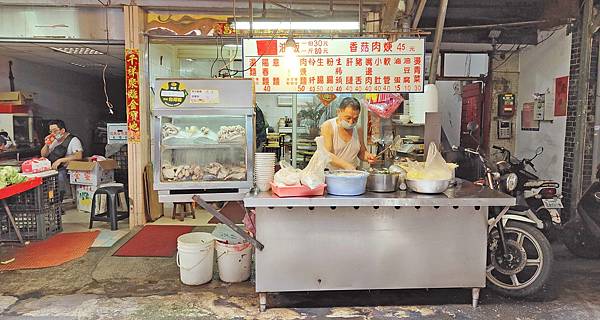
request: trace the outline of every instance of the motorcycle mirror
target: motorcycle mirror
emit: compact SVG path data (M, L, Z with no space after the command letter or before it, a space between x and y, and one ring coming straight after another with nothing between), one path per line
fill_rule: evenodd
M474 121L472 121L467 124L467 128L470 133L472 133L478 130L479 129L479 125Z
M542 146L539 146L536 150L536 155L539 155L543 153L544 149Z

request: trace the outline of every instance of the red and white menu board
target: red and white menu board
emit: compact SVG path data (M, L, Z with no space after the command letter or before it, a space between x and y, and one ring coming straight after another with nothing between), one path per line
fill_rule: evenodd
M400 39L394 42L390 42L384 39L295 39L298 59L290 63L285 57L285 37L274 39L243 39L243 50L244 77L254 79L257 93L332 93L399 92L422 92L424 81L424 39Z

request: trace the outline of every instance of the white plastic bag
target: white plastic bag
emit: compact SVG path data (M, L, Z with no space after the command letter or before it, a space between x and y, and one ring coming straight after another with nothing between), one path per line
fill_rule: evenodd
M430 143L427 156L425 163L413 162L412 161L403 166L408 172L407 177L412 180L450 180L452 177L452 169L446 162L434 143Z
M324 143L324 139L321 135L315 139L317 145L317 149L315 153L309 162L306 168L302 171L300 175L300 179L302 184L307 186L311 189L314 189L325 182L325 176L324 172L331 159L329 152L325 148Z
M300 185L300 176L301 170L297 169L293 167L285 161L280 161L280 170L275 173L274 178L274 183L280 186L289 185L287 186L296 185Z

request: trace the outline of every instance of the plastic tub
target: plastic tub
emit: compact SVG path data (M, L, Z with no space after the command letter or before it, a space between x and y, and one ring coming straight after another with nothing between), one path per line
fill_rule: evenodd
M366 190L367 178L369 174L367 172L355 170L336 170L325 175L328 193L333 195L350 196L362 195Z

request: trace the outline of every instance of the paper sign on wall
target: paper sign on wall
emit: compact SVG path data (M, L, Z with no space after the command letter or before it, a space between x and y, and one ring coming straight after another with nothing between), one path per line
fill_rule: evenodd
M197 104L219 104L219 90L193 89L190 92L190 103Z
M567 116L568 87L569 81L569 76L560 77L555 79L555 97L554 116Z
M400 39L395 42L390 42L384 39L295 39L298 59L290 63L284 58L286 37L277 39L244 39L243 46L244 78L252 78L255 82L257 93L322 93L395 92L422 92L424 81L424 39Z

